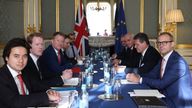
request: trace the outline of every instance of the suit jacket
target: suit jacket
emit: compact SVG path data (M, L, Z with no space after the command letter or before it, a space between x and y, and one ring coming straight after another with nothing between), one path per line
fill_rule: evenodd
M63 81L61 77L59 76L54 77L49 79L41 79L40 76L41 72L42 73L41 71L41 67L37 67L40 69L38 70L33 60L32 59L30 55L28 58L28 60L27 64L23 70L25 71L22 73L23 77L27 77L31 76L30 77L31 82L35 81L39 83L42 87L42 89L47 89L52 86L59 86L63 84Z
M42 55L39 59L39 61L40 65L43 78L43 79L47 79L60 76L61 75L63 70L72 68L72 64L68 62L67 61L64 57L62 53L60 54L61 56L61 61L60 65L58 62L58 58L56 53L53 47L51 46L53 45L49 45L44 51Z
M117 59L126 59L126 56L128 53L127 49L129 48L123 47L120 53L117 54Z
M164 74L161 80L160 75L160 70L161 66L160 62L152 71L151 74L153 73L154 77L155 76L157 77L154 79L143 77L143 79L142 83L146 84L153 88L155 88L161 91L166 97L166 99L168 103L170 102L172 106L169 107L172 108L190 108L192 105L192 80L189 68L187 63L186 62L177 52L173 51L173 52L168 59L167 64L165 68Z
M77 59L76 61L74 56L74 58L72 57L71 59L67 54L66 49L62 50L62 53L65 60L66 61L69 63L72 63L72 65L76 65L77 63Z
M117 59L118 57L121 61L121 65L125 65L129 68L138 68L141 55L140 52L139 54L135 48L131 49L132 48L127 48L127 50L124 48L120 55L117 56Z
M0 89L0 104L1 108L25 108L31 106L35 106L48 105L49 103L48 97L46 93L45 92L39 93L34 93L39 89L35 87L37 86L32 85L29 83L27 78L23 78L24 82L26 86L29 91L29 95L25 95L21 96L19 93L17 86L14 79L11 74L7 66L5 65L1 68L0 69Z
M150 46L149 46L146 52L145 53L145 54L140 64L141 64L139 68L138 67L138 72L140 76L148 76L148 74L155 66L155 64L156 66L161 58L161 55L159 53L154 47Z

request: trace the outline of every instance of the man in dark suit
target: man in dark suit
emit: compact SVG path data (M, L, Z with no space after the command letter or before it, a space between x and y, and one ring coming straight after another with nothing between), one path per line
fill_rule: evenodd
M162 92L166 97L166 101L168 105L169 108L191 108L192 104L192 80L188 64L186 62L175 50L174 52L174 46L173 37L170 33L166 32L163 32L158 36L157 41L157 45L160 52L163 56L162 60L160 60L160 61L151 72L155 78L141 77L137 75L133 74L128 74L127 76L127 80L135 82L139 82L143 84L146 84L152 88L155 88Z
M161 58L161 55L159 53L154 47L150 46L149 40L147 34L143 33L139 33L134 36L134 41L135 47L138 53L139 53L143 54L141 55L139 64L138 73L141 76L145 76L152 77L154 76L150 76L149 73L151 71Z
M70 44L71 40L69 36L65 35L64 39L65 37L63 45L62 52L65 58L65 60L66 60L74 65L78 64L77 63L77 61L75 57L69 57L67 54L67 50L71 45Z
M71 72L62 72L64 73L60 76L56 76L49 79L43 79L42 76L41 67L39 65L38 60L41 55L42 55L44 48L44 41L43 37L41 33L34 33L30 34L27 38L27 42L29 43L30 47L30 53L28 57L28 61L27 64L23 70L24 70L23 75L25 77L26 77L30 76L31 82L33 82L35 81L42 84L43 86L44 84L46 88L48 88L52 86L60 86L64 84L63 78L64 79L72 78L70 77L72 76Z
M76 60L80 58L77 48L74 43L75 41L75 33L69 33L68 35L70 39L70 45L66 50L66 54L69 58L74 59Z
M139 65L139 62L141 54L137 52L137 51L134 47L133 34L131 33L126 33L128 34L124 35L125 42L124 45L125 43L124 47L125 46L120 54L118 54L116 58L113 62L115 65L121 64L119 65L124 65L128 68L126 70L129 72L136 72Z
M51 41L51 45L50 45L44 50L42 55L39 58L39 62L41 69L42 74L42 78L47 80L48 79L58 77L65 73L66 71L68 72L72 72L71 69L73 67L72 63L68 62L65 57L64 57L62 53L61 48L63 48L64 38L65 35L63 33L59 32L55 32L53 35L53 37Z
M125 37L123 36L122 35L120 39L122 47L120 52L118 54L114 53L112 56L112 59L116 59L118 55L119 57L117 58L120 58L121 56L121 59L124 53L123 54L124 50L125 48L126 50L126 42L125 44L126 40L125 42Z
M57 101L57 103L60 99L60 97L58 93L50 90L46 92L48 93L43 92L39 92L39 88L35 85L30 85L32 84L28 82L28 78L24 78L23 79L21 70L26 66L29 52L26 41L23 39L19 38L15 38L11 40L10 40L6 45L3 52L3 58L5 62L4 66L0 68L0 97L1 95L0 102L0 106L3 108L24 108L32 106L36 106L49 105L49 101Z

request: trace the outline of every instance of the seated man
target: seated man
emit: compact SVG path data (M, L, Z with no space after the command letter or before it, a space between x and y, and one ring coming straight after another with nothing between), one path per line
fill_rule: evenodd
M27 44L25 40L20 38L14 38L8 42L4 48L3 54L3 58L5 62L5 63L2 68L1 66L0 73L0 97L1 95L0 102L0 106L3 108L24 108L32 106L34 107L36 106L49 105L49 102L52 101L58 102L60 99L60 97L58 93L54 91L49 90L47 93L43 92L39 92L39 88L35 85L30 85L32 84L28 82L28 78L23 78L22 76L22 72L21 70L26 66L29 52Z
M29 78L33 81L32 82L36 81L41 84L48 88L52 86L58 86L63 85L64 81L62 80L67 79L72 77L72 73L71 70L66 70L60 75L62 76L56 76L49 79L43 79L42 76L41 67L39 65L38 60L41 55L42 55L44 48L44 41L43 37L41 33L33 33L31 34L27 37L27 42L29 43L30 47L30 55L28 56L28 60L27 64L24 69L24 72L22 73L25 78L25 76L27 77L31 77Z
M66 60L61 51L61 48L63 48L64 38L64 34L60 32L55 32L53 35L53 37L51 41L51 45L50 45L44 50L42 55L39 58L40 68L41 66L42 78L45 79L49 79L53 78L58 77L65 73L66 69L71 69L73 67L72 63L68 62L68 60Z
M72 47L71 45L71 43L70 45L71 40L69 36L65 35L64 39L65 37L63 45L62 52L66 60L74 65L78 63L77 62L75 54L75 48L76 48L72 43ZM70 48L72 52L69 54L69 48ZM76 50L77 52L77 49ZM70 55L71 54L73 55Z
M116 53L112 55L112 59L116 59L118 55L118 58L123 58L124 56L124 52L126 48L126 44L125 37L123 35L120 39L120 40L122 46L121 50L118 54Z
M149 40L147 34L143 33L139 33L134 36L134 41L135 47L137 51L137 52L142 54L140 58L139 66L138 70L138 74L141 76L154 77L152 76L151 76L149 72L151 71L161 58L161 56L157 50L153 47L150 45Z
M165 95L168 108L191 108L192 104L192 80L188 64L186 62L175 50L174 52L174 46L173 37L170 33L166 32L163 32L158 36L157 41L157 45L160 52L163 56L163 57L155 67L150 73L153 74L154 78L142 77L139 76L135 74L129 73L131 74L127 74L127 80L134 82L138 82L142 84L145 84L151 87L151 88L155 88Z
M75 34L73 33L71 33L68 35L70 39L70 45L66 50L66 54L69 58L74 59L75 59L75 60L79 58L79 54L75 45L74 46L75 38Z
M116 65L120 64L121 65L125 65L126 67L126 72L137 72L137 68L139 67L139 62L141 55L141 54L137 52L137 51L134 47L133 34L129 33L128 33L125 35L124 36L125 41L124 46L125 46L120 54L117 55L116 59L113 60L113 63Z

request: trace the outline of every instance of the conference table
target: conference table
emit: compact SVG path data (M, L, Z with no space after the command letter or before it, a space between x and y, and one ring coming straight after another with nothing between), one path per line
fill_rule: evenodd
M104 83L99 80L102 79L104 75L102 61L95 61L94 68L94 72L96 72L93 76L93 83L99 85L96 87L94 87L88 90L89 96L89 108L119 108L117 107L126 108L137 108L137 106L134 101L133 101L128 93L128 92L132 92L135 89L149 89L149 87L145 85L139 84L122 84L121 89L121 94L123 97L122 99L116 100L115 101L103 100L97 97L100 95L105 93L104 88Z

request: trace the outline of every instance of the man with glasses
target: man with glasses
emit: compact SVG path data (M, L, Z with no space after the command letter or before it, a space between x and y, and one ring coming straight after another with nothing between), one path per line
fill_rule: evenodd
M163 32L158 36L157 41L157 45L159 50L163 57L160 61L151 72L152 73L154 74L155 78L141 77L135 74L128 74L126 79L133 82L137 82L142 84L146 84L152 88L156 88L157 89L166 96L165 100L169 108L191 108L192 104L192 80L188 64L186 62L175 50L174 52L174 46L173 37L170 33L166 32Z

